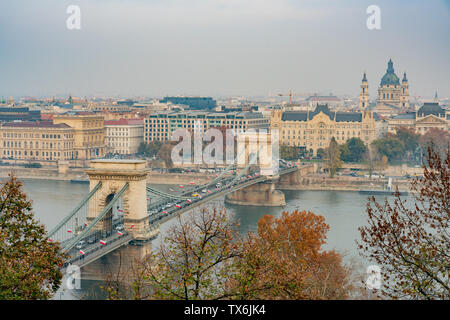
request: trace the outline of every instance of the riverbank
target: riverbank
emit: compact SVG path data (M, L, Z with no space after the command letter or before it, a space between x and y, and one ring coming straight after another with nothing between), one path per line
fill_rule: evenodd
M311 174L300 178L300 182L295 185L277 185L277 189L282 190L299 190L322 191L358 191L364 189L384 190L388 183L388 179L378 178L373 178L371 179L363 177L339 176L333 178L329 178L328 175L322 174ZM394 179L392 182L392 189L394 190L398 187L399 191L408 191L410 182L406 179Z
M300 178L299 184L291 185L277 184L277 190L296 190L327 191L358 191L362 189L373 189L382 190L388 183L388 179L344 176L338 176L331 178L324 174L309 174ZM70 169L64 173L60 173L56 168L34 168L12 167L0 167L0 178L7 178L12 171L19 179L49 180L62 181L68 181L72 180L81 181L88 181L88 177L85 173L83 168ZM215 178L216 174L200 173L166 173L150 172L147 179L149 184L169 185L186 184L193 182L197 185L204 184ZM401 192L409 190L409 181L405 179L394 179L392 186L394 190L397 186Z
M17 178L22 179L47 180L64 181L76 180L79 181L88 181L88 177L83 168L70 169L64 173L58 172L57 168L35 168L13 167L0 167L0 178L7 178L9 174L13 173ZM149 172L147 180L149 184L165 184L169 185L182 184L188 184L193 181L196 184L204 184L210 181L216 177L216 174L200 173L167 173Z

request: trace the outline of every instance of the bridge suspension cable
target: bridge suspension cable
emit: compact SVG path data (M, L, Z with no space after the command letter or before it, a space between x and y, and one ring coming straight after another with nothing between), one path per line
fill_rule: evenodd
M125 184L118 193L114 195L113 199L108 203L100 214L89 224L86 227L83 231L63 244L63 252L67 252L73 248L79 241L83 239L96 224L111 210L113 206L121 197L123 193L127 190L129 186L128 182L125 183Z
M152 193L165 198L170 198L181 199L185 200L189 198L188 197L184 197L180 195L170 194L164 192L147 186L146 188L148 192Z
M68 223L71 218L77 214L84 205L88 203L88 202L101 186L102 184L103 183L99 182L97 184L86 196L68 215L49 232L48 236L51 238L59 231L60 231L63 226Z

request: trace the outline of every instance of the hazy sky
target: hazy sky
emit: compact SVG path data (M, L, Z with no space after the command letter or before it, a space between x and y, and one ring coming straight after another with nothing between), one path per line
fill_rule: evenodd
M175 95L273 95L293 89L294 93L313 92L358 95L363 71L367 72L371 98L376 99L376 91L389 59L393 59L395 71L400 78L405 70L410 82L410 94L431 98L437 89L440 97L450 96L450 0L398 0L394 1L364 0L108 0L0 0L0 96L49 96L70 93L75 96L94 95L152 96ZM67 30L66 25L67 15L66 10L69 5L79 5L81 9L81 30ZM381 8L381 30L368 30L366 8L373 3Z

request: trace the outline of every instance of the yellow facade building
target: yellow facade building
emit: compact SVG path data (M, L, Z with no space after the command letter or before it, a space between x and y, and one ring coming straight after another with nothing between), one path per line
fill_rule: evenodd
M345 143L349 139L353 137L360 138L364 143L368 144L376 138L376 132L374 115L371 111L353 112L338 112L329 109L328 105L318 105L314 111L295 111L273 110L271 113L271 120L270 122L271 130L278 129L279 133L279 141L280 145L293 146L300 147L316 155L318 149L324 149L328 147L333 136L339 144Z
M9 122L5 123L0 126L0 155L2 159L17 160L42 162L74 159L74 154L73 150L75 143L75 134L74 129L64 123L58 124L54 124L51 122L40 122L42 121L32 122L24 121L22 122Z
M74 129L74 136L75 140L74 149L74 153L75 159L85 160L103 157L106 153L105 135L104 116L100 114L96 114L89 112L78 112L76 113L72 112L60 115L54 115L53 120L54 124L66 124Z

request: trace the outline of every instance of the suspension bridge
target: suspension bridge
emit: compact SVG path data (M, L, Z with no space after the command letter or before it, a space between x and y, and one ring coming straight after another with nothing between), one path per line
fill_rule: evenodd
M244 168L238 168L233 164L229 166L207 184L180 186L179 190L163 191L147 185L147 174L149 170L146 166L146 161L140 160L119 160L101 159L91 161L91 167L86 170L90 183L90 191L80 203L49 232L49 241L59 242L64 253L68 254L68 258L62 267L63 273L70 264L75 264L79 267L85 266L122 246L132 243L137 244L154 239L159 233L160 225L173 217L220 197L232 195L255 186L268 185L274 186L275 181L285 175L295 174L299 168L281 161L277 176L263 175L260 169L249 162ZM270 200L270 194L265 198ZM263 201L260 205L267 205Z

